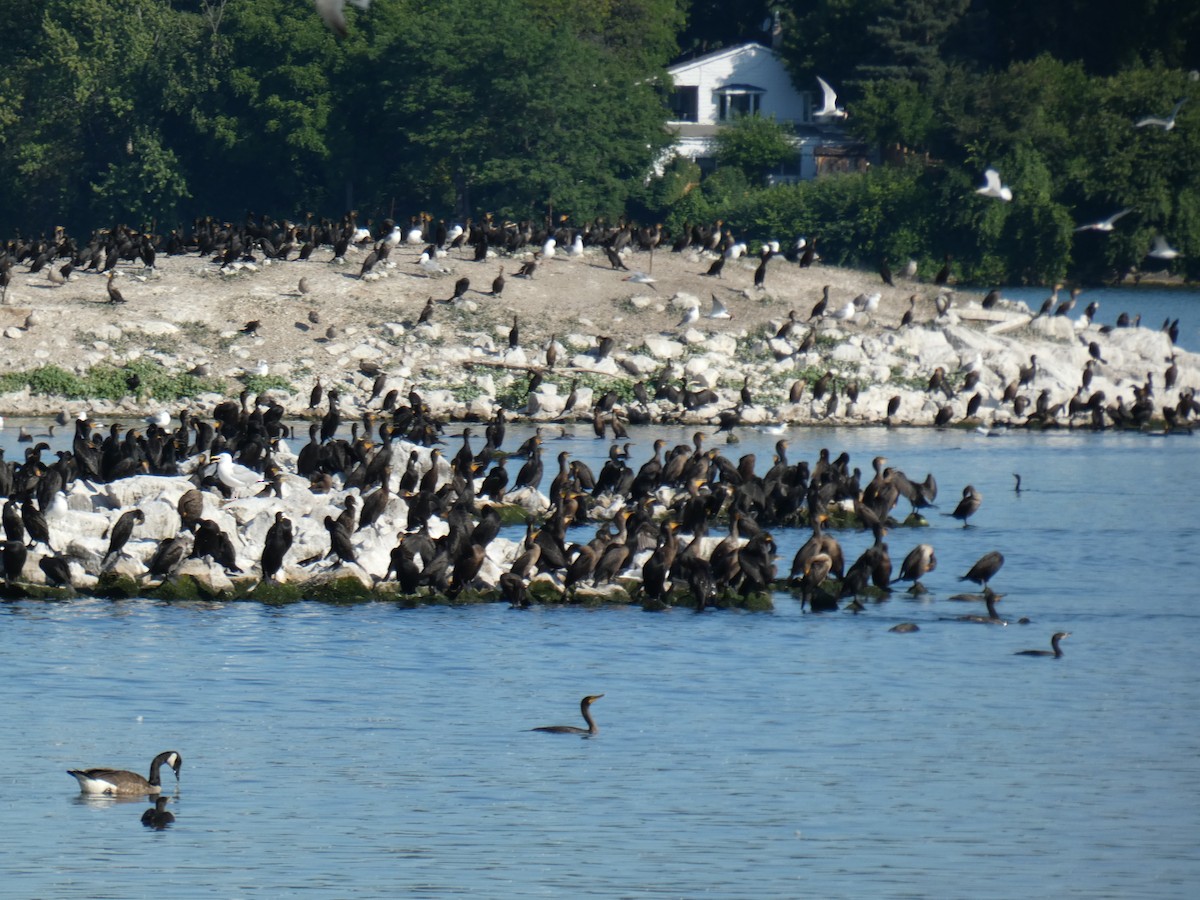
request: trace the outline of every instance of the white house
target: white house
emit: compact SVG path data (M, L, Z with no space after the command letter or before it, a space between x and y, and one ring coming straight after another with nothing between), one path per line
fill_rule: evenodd
M862 168L866 163L865 147L848 139L839 125L817 122L813 114L819 87L814 80L813 91L798 91L777 52L753 41L676 63L666 69L675 84L670 100L672 117L667 126L678 134L672 152L696 161L706 170L715 166L715 133L738 115L757 114L772 118L791 127L798 153L794 164L785 166L772 177L780 182L810 179L826 172Z

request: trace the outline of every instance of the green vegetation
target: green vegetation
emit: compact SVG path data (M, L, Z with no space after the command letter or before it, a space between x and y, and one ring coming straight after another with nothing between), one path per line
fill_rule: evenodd
M254 394L258 394L274 390L284 391L290 393L295 393L296 389L292 383L285 376L269 375L247 374L242 380L246 390Z
M81 376L52 365L25 371L0 374L0 394L28 389L32 395L62 397L68 399L99 399L119 401L129 397L167 401L187 399L209 392L223 392L225 386L219 380L199 378L185 373L170 373L151 360L137 360L119 368L106 365L93 367Z
M296 214L351 202L372 218L433 208L465 216L482 207L505 215L562 209L576 216L617 215L667 137L659 73L674 53L683 16L681 0L624 0L618 3L580 4L559 0L412 0L375 4L369 11L347 10L352 32L343 39L326 28L310 4L286 0L200 0L186 4L154 0L0 0L8 50L0 84L0 222L5 230L66 224L76 231L121 221L149 227L207 212L237 220L248 208Z
M160 232L201 213L237 222L250 210L297 218L309 211L334 216L354 205L362 221L430 214L435 220L485 215L543 223L629 216L679 227L721 219L744 240L817 238L825 262L866 267L915 258L929 274L949 255L956 279L980 282L1107 278L1151 267L1145 253L1160 233L1183 255L1155 266L1200 279L1200 80L1192 70L1200 56L1200 5L1186 0L1136 0L1100 9L1086 0L771 0L731 7L716 0L624 0L587 4L556 0L400 0L348 11L351 32L344 39L326 29L310 4L290 0L0 0L8 54L0 78L0 232L43 233L62 223L77 236L121 221ZM801 90L813 90L817 73L834 83L850 115L845 127L879 160L866 171L772 189L763 177L787 155L786 132L767 118L747 117L720 131L719 168L704 178L696 164L678 160L646 180L669 141L663 70L680 47L700 53L748 40L767 40L761 22L779 18L782 57ZM1015 195L1009 204L975 194L987 167L996 167ZM1073 230L1125 207L1134 210L1111 235ZM1165 115L1184 97L1174 129L1133 127L1143 115Z
M1025 0L796 0L747 8L739 26L722 3L695 2L680 45L706 48L765 36L752 25L778 11L783 27L782 55L800 89L810 90L818 73L835 85L850 115L845 126L884 162L862 173L831 176L793 186L769 189L754 186L755 159L728 157L717 172L679 191L683 171L670 169L645 194L652 215L673 225L722 219L746 239L817 236L824 261L873 269L882 256L897 264L914 257L928 276L950 255L955 278L982 283L1105 279L1163 265L1145 257L1157 232L1184 254L1166 268L1200 279L1200 78L1193 73L1200 44L1200 6L1180 0L1136 0L1101 11L1083 0L1051 4ZM995 167L1014 194L1011 204L975 195L988 167ZM1112 234L1073 231L1077 225L1102 219L1126 206L1135 210ZM1180 98L1188 98L1172 130L1133 127L1143 115L1166 116Z
M795 151L789 139L792 131L786 126L776 122L773 117L754 116L738 116L732 124L718 132L716 138L718 164L726 166L737 166L748 176L760 185L766 183L767 175L775 168L795 157Z

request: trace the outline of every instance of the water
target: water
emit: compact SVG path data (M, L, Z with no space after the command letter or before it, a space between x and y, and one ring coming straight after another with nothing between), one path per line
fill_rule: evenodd
M388 605L165 604L147 601L11 602L0 607L0 652L6 675L6 726L0 733L4 894L43 897L513 896L678 897L1040 896L1193 897L1200 883L1200 693L1195 664L1200 628L1193 563L1199 528L1187 484L1197 451L1193 439L1144 436L812 429L791 432L791 458L814 460L820 447L844 450L865 470L878 452L916 478L935 472L945 513L968 482L985 495L973 528L936 513L928 530L893 529L888 536L895 565L920 540L934 543L939 561L923 600L901 593L863 613L801 614L797 600L779 594L773 613L550 608L514 612L503 605L403 610ZM140 770L166 748L185 757L170 830L152 833L138 823L146 804L83 800L65 769L110 764ZM943 620L980 607L951 601L972 561L994 548L1008 560L994 581L1003 615L1033 624L996 627ZM529 732L536 724L579 724L578 699L594 692L601 733L591 739ZM1062 660L1017 658L1013 650L1045 647L1056 630L1071 631ZM725 453L757 452L761 472L777 437L748 432ZM608 447L582 437L547 445L596 462ZM654 436L684 442L690 430L639 430L633 457L644 460ZM805 535L786 530L777 535L784 570ZM869 534L839 532L849 560L869 544ZM888 633L900 620L920 623L917 635Z
M1087 305L1093 301L1099 301L1100 307L1095 318L1096 325L1114 325L1121 312L1126 312L1132 317L1141 313L1141 326L1153 329L1161 328L1165 320L1180 319L1180 330L1177 346L1190 352L1200 352L1200 296L1195 289L1166 288L1146 286L1137 288L1122 287L1088 288L1081 293L1075 307L1069 314L1070 318L1077 319L1082 316ZM1024 301L1035 314L1050 294L1048 287L1007 287L1001 292L1005 298ZM1067 300L1070 292L1063 290L1060 294L1060 300Z

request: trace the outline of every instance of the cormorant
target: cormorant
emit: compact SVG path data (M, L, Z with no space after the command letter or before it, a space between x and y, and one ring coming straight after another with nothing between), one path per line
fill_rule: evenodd
M964 522L964 528L968 526L968 519L979 510L982 500L982 494L972 485L967 485L963 490L961 499L955 509L950 515Z
M293 530L291 521L287 518L282 511L276 511L274 522L267 532L261 558L261 566L264 580L273 581L275 576L282 566L285 557L293 542Z
M561 725L536 727L530 730L548 733L565 734L596 735L599 730L590 713L590 705L604 696L600 695L590 695L582 698L580 706L582 716L589 726L585 729L577 726Z
M169 798L161 795L156 799L155 806L145 810L142 815L141 822L144 826L158 830L163 830L175 821L173 814L165 809Z
M102 568L109 564L110 560L120 553L129 539L135 526L145 522L145 515L141 509L133 509L125 512L120 516L110 531L109 545L102 563Z
M969 580L981 585L986 589L989 581L993 578L1004 564L1004 556L998 551L992 551L981 556L967 573L959 578L960 581Z
M1052 636L1051 641L1052 650L1032 649L1028 649L1014 652L1015 655L1038 657L1046 657L1061 658L1063 655L1060 645L1061 640L1066 637L1070 636L1071 632L1057 632Z

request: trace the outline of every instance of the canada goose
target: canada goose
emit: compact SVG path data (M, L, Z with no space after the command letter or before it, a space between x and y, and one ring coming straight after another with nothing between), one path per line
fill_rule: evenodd
M151 764L148 780L131 771L100 768L81 770L68 770L68 773L77 779L82 793L104 795L133 795L156 794L161 793L160 769L163 764L169 765L174 771L178 782L183 757L176 751L165 751L154 758Z

